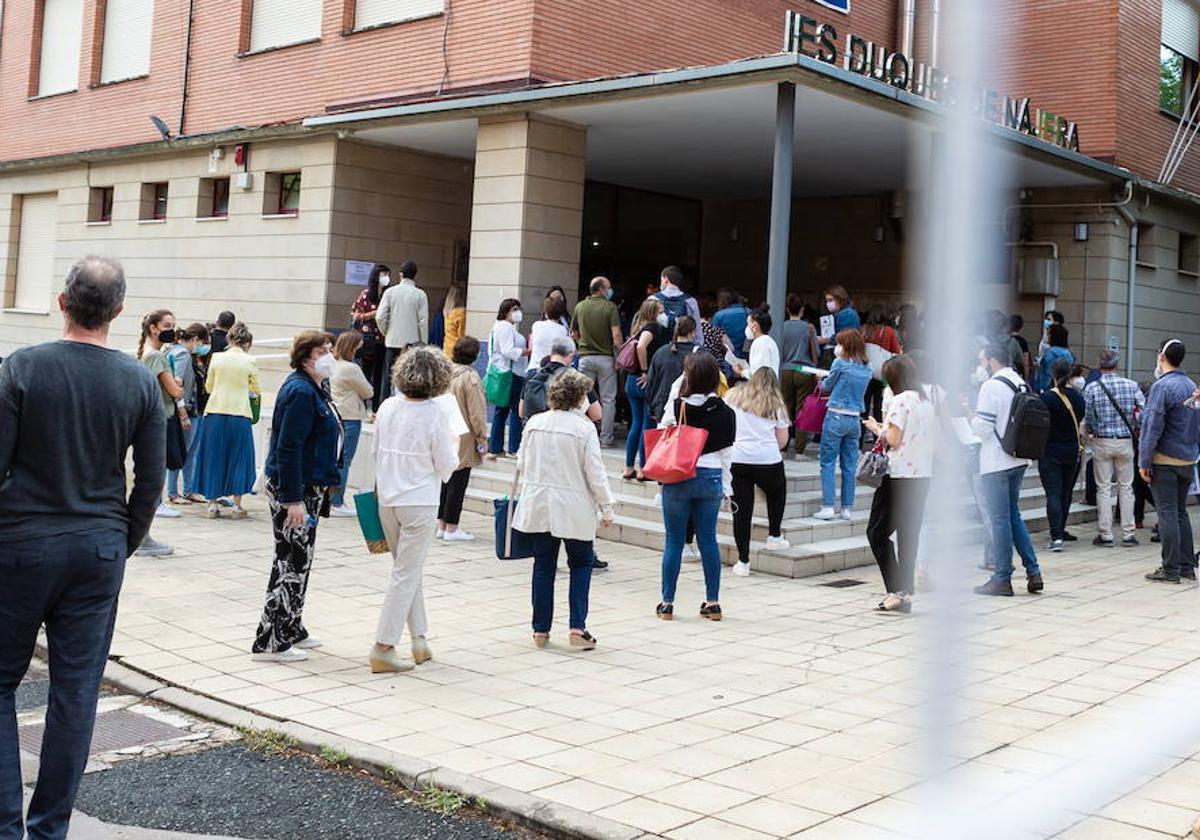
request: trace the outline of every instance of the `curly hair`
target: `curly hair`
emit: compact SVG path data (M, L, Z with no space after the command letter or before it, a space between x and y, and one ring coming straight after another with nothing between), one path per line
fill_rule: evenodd
M547 405L552 410L572 410L579 407L586 398L592 386L591 378L577 371L568 368L562 371L551 383L547 391Z
M412 347L401 355L394 366L391 374L393 387L409 399L429 399L446 393L449 388L452 372L451 363L440 350L426 346Z

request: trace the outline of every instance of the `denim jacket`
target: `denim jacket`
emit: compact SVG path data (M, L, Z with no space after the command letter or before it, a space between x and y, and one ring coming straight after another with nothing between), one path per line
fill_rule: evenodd
M838 409L859 414L864 411L864 396L872 376L870 366L840 358L834 361L830 373L821 383L822 391L829 394L828 410Z
M1200 411L1184 406L1183 402L1191 397L1196 387L1193 381L1180 370L1173 370L1164 375L1151 386L1142 417L1138 466L1144 469L1151 469L1155 452L1177 460L1196 462L1198 455L1198 439L1200 435Z
M313 380L305 373L293 372L279 390L274 410L268 455L265 466L266 475L277 485L277 500L285 504L302 502L305 487L325 487L338 485L340 480L341 421L332 403Z

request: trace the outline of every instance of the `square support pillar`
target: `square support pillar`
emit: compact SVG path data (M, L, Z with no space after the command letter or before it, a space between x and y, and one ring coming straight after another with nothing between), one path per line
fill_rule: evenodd
M468 297L468 333L486 341L502 300L512 297L521 300L528 321L540 316L544 295L553 285L561 285L573 299L579 280L586 154L586 129L571 124L522 115L479 121L473 198Z

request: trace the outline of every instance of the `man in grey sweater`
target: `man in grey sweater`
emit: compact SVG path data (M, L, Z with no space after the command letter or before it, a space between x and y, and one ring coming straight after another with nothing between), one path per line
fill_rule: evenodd
M391 372L397 358L411 345L428 343L429 334L429 310L427 293L415 285L418 268L414 262L406 261L401 267L401 279L399 283L388 288L384 293L376 313L376 323L384 336L386 351L386 373L384 377L382 398L386 399L391 393Z
M111 642L125 563L147 534L164 481L165 425L158 387L148 370L131 357L106 346L110 322L122 312L126 281L119 263L91 256L72 266L58 300L65 322L64 339L19 350L0 365L0 836L22 836L22 788L14 699L33 652L40 626L46 626L51 668L51 690L37 784L24 824L30 838L65 838L78 785L87 761L100 683ZM132 446L135 480L128 496L124 461Z

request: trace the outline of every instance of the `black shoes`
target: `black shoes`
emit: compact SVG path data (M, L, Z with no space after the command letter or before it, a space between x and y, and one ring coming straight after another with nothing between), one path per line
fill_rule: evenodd
M656 608L656 614L659 619L668 621L673 620L673 604L659 603Z
M601 560L594 555L591 566L593 570L605 570L609 568L609 563Z
M1115 541L1110 538L1107 539L1098 535L1091 541L1094 546L1111 548L1115 546Z
M1040 575L1027 576L1027 591L1031 594L1037 594L1042 592L1044 587L1043 580Z
M983 585L974 588L975 594L990 596L1013 596L1014 592L1010 581L1000 581L993 578ZM1042 579L1038 578L1039 584Z
M722 621L722 612L719 604L709 604L706 602L700 606L700 616L711 621Z
M1160 567L1145 575L1145 579L1149 581L1179 584L1181 579L1179 575L1175 575L1169 574L1164 568Z
M1183 568L1181 571L1181 578L1194 581L1197 579L1196 571L1195 567L1188 566Z
M1064 531L1063 536L1063 540L1066 542L1074 542L1078 540L1078 537L1068 532Z
M1131 547L1137 547L1139 543L1138 539L1134 536L1123 538L1121 543L1122 547L1130 548Z

